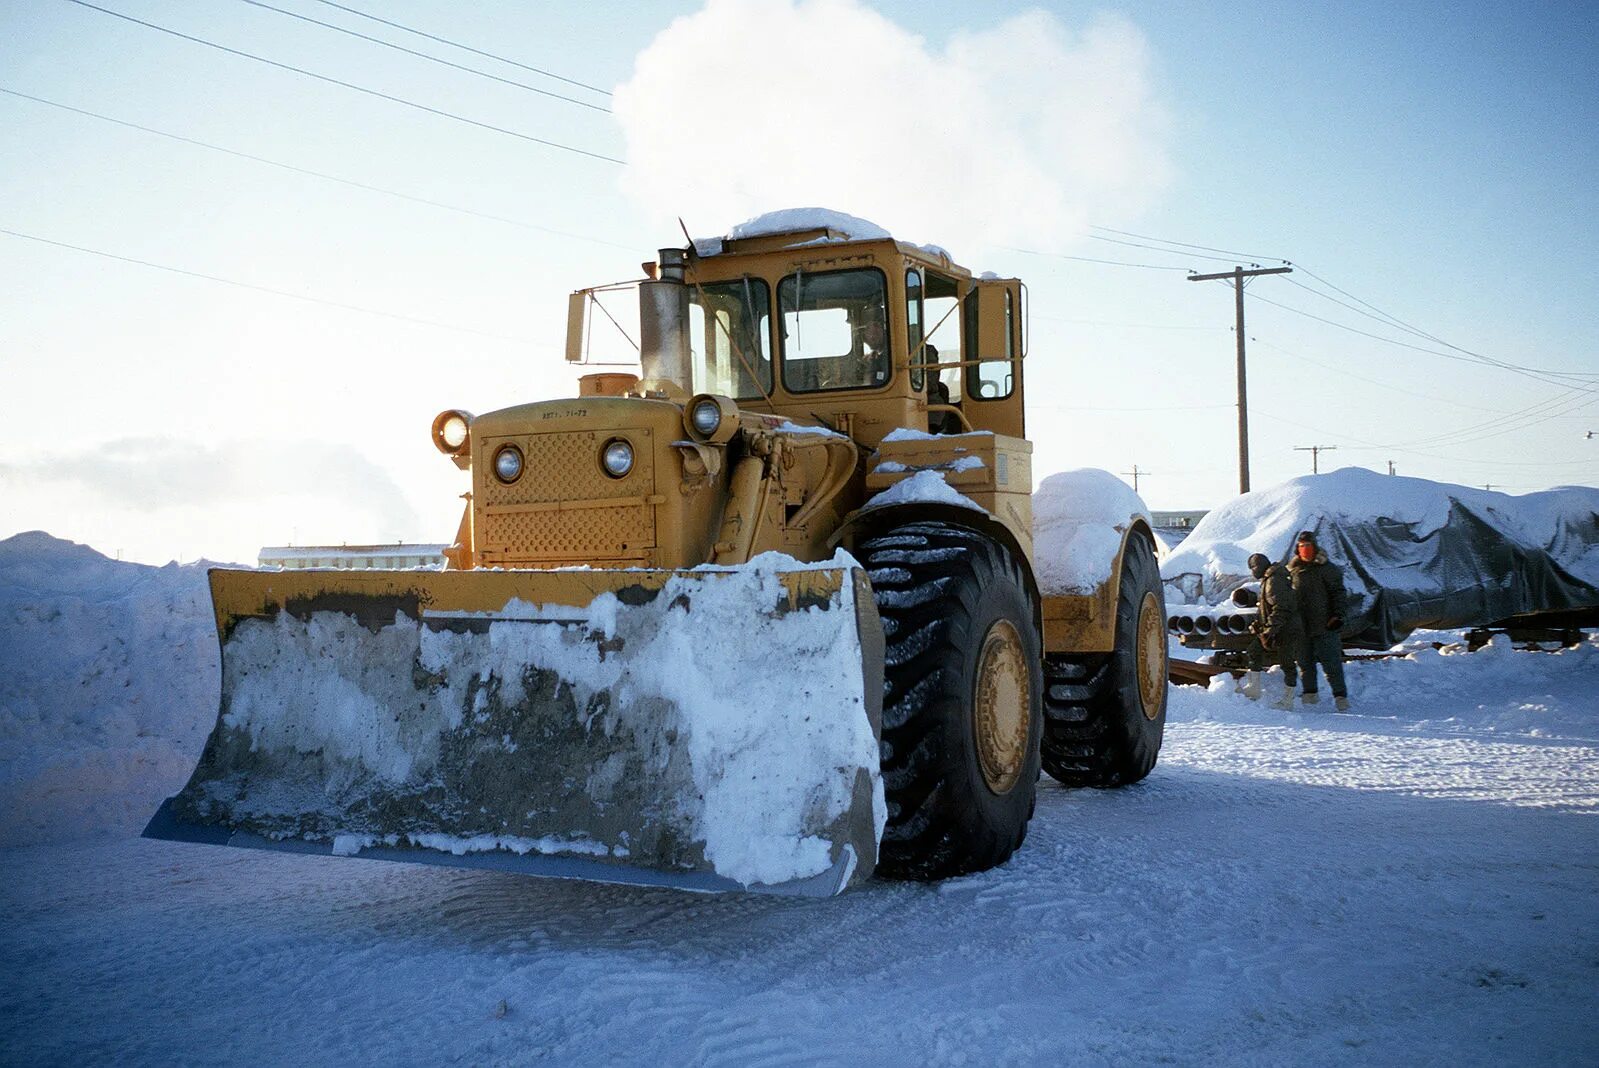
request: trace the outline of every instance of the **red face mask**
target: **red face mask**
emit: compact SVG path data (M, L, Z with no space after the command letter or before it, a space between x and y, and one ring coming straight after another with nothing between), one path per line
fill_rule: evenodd
M1309 562L1314 559L1316 552L1315 546L1309 543L1299 543L1297 546L1297 554L1300 559L1304 561Z

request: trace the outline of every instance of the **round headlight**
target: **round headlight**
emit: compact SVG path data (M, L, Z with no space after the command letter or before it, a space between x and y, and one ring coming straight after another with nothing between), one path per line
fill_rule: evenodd
M694 429L702 435L708 437L714 434L720 424L722 416L720 407L714 399L704 399L695 404L691 411L690 417Z
M458 449L466 442L468 433L468 425L465 419L457 413L453 413L445 418L440 428L440 440L451 449Z
M432 422L431 435L435 446L442 452L459 460L464 460L470 437L471 413L460 410L453 409L440 412Z
M627 441L615 438L604 447L601 458L603 468L611 477L620 478L626 476L632 469L634 461L633 447Z
M494 457L494 468L497 476L501 481L509 483L515 481L523 471L523 456L521 450L512 444L500 448Z

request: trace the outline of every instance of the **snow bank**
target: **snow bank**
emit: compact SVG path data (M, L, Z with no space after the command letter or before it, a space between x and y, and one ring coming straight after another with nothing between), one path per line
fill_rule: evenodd
M0 826L0 847L99 834L137 834L162 800L185 783L216 716L219 685L218 649L203 566L170 564L160 568L112 561L90 548L31 531L0 542Z
M1126 530L1137 517L1153 525L1143 499L1116 476L1099 469L1079 469L1050 475L1041 482L1032 497L1036 576L1043 595L1089 594L1110 578Z

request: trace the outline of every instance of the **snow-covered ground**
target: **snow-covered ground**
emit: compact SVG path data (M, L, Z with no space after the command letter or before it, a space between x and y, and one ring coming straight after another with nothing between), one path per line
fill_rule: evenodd
M1174 689L1165 750L1151 778L1123 791L1067 791L1045 780L1027 843L1003 869L935 885L876 883L828 900L719 895L536 880L503 874L217 848L134 838L147 802L179 787L214 715L215 647L197 568L133 569L36 535L0 544L0 801L9 847L0 851L0 1063L749 1064L1596 1064L1599 1051L1599 640L1560 653L1436 650L1419 634L1411 658L1351 663L1352 715L1277 713L1217 686Z

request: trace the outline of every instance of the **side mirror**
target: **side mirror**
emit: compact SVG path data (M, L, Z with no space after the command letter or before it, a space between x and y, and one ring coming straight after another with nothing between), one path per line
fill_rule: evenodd
M569 297L566 347L565 358L569 363L582 363L585 359L586 311L589 294L584 290L571 293Z

